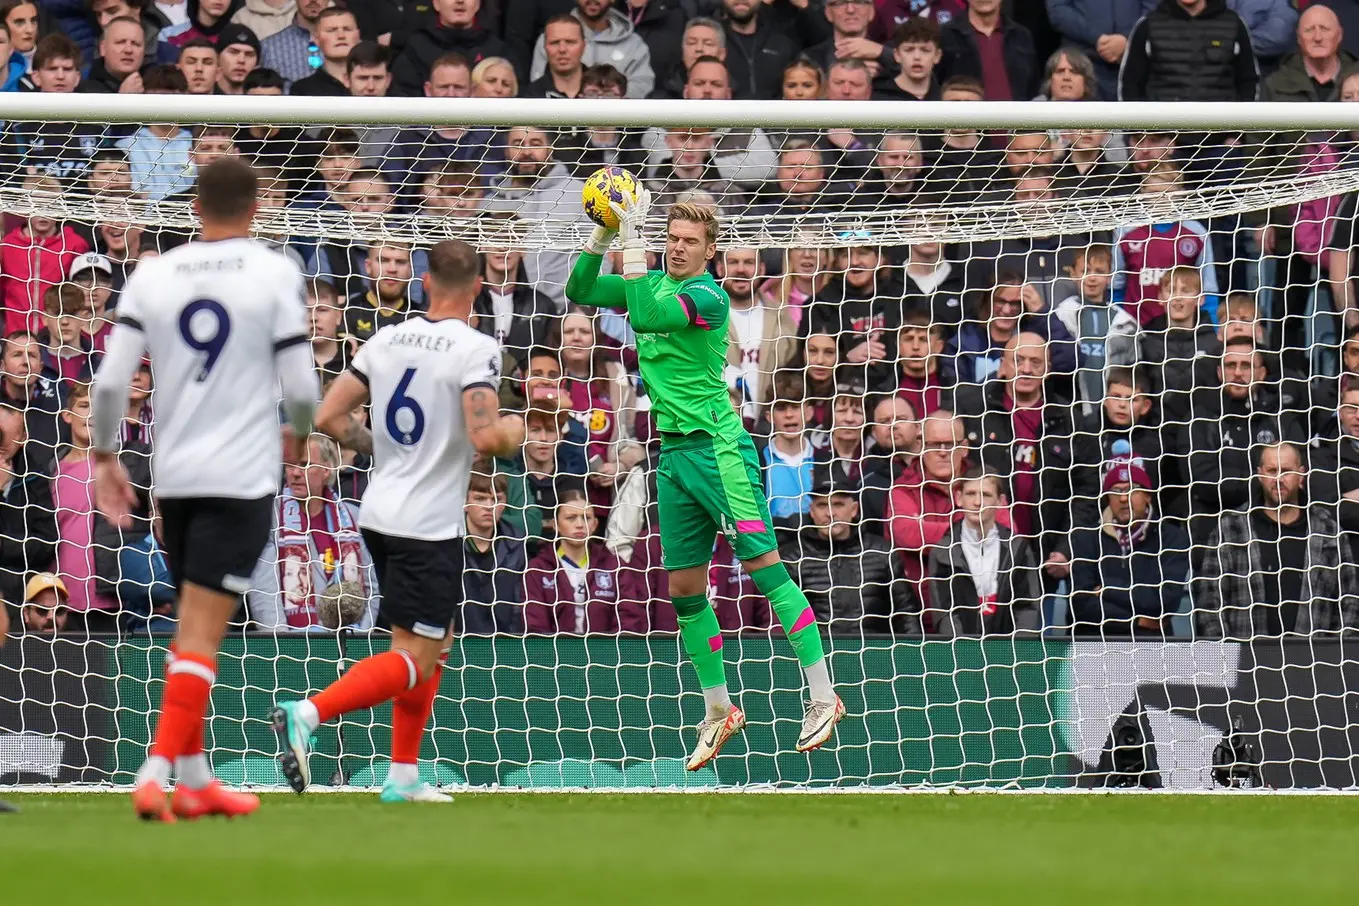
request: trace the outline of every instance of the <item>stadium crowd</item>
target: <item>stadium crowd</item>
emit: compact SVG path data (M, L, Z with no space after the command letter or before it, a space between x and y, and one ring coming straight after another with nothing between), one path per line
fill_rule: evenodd
M486 228L476 325L504 346L502 405L524 414L528 436L518 457L477 463L468 500L463 633L674 632L648 477L659 447L623 314L571 308L563 295L571 254L523 248L524 223L580 221L582 179L605 164L637 172L660 203L706 199L726 216L788 228L779 250L725 242L712 265L731 301L728 384L757 443L785 560L830 632L965 635L1052 631L1122 638L1232 638L1359 629L1359 321L1354 194L1253 214L1002 241L883 243L868 229L844 229L833 249L797 237L858 208L1007 205L1165 191L1248 177L1261 158L1308 174L1359 165L1359 141L1345 133L1271 142L1240 135L1083 131L1016 133L819 130L424 127L341 129L7 122L0 137L6 176L26 192L184 203L193 197L196 167L235 154L257 165L267 211L478 220ZM624 0L351 0L6 0L0 7L4 91L349 96L1013 101L1359 101L1359 0L1046 0ZM4 332L0 370L0 590L17 632L161 631L173 618L173 594L157 544L150 458L155 430L151 363L141 370L123 427L124 459L142 493L132 529L106 524L91 503L88 382L116 316L119 288L138 263L190 238L185 229L6 215L0 261ZM280 632L373 627L377 596L357 522L366 458L316 435L303 465L287 467L274 540L261 559L240 615L251 627ZM419 243L265 236L305 270L317 372L333 379L375 330L421 312ZM724 630L768 632L771 611L719 536L709 588Z

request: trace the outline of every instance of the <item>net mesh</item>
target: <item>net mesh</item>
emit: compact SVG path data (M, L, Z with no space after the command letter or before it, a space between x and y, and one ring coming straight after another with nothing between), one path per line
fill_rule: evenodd
M13 625L0 659L0 783L129 782L152 734L174 604L151 508L155 389L143 374L123 428L124 456L144 494L135 528L120 534L93 510L81 386L97 367L123 281L139 262L192 238L195 169L224 154L248 158L263 175L258 233L307 272L317 370L332 379L376 329L421 310L425 249L440 239L465 239L484 253L485 281L473 319L504 348L503 407L527 414L528 444L474 481L466 577L458 619L459 638L422 755L422 772L441 783L537 787L793 786L1354 786L1359 725L1343 704L1355 683L1359 582L1352 542L1359 488L1359 343L1349 343L1357 158L1351 133L821 130L675 128L130 125L12 122L0 276L6 323L0 435L8 476L0 509L0 586ZM624 315L575 311L563 292L572 260L593 227L580 213L583 179L605 164L631 169L657 198L647 243L659 268L665 206L689 199L716 205L723 225L714 270L733 302L727 382L755 442L782 556L827 631L832 674L850 712L833 745L808 757L792 753L802 713L803 677L772 612L719 534L708 589L725 632L729 681L751 724L711 769L681 770L703 702L679 641L660 556L654 471L660 445ZM371 465L364 456L318 444L283 486L310 514L307 531L275 531L221 660L206 745L217 772L234 783L277 784L269 703L314 692L387 640L364 550L346 540ZM354 714L320 734L315 775L337 784L374 785L385 775L391 712ZM579 488L593 507L587 567L564 564L554 525L558 502Z

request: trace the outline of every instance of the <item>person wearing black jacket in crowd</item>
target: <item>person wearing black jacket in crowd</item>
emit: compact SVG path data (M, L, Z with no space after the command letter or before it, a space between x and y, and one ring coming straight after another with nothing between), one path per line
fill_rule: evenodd
M477 319L476 327L483 333L494 336L503 349L515 357L521 368L526 366L530 350L543 344L553 324L556 308L552 301L529 281L522 263L523 252L511 247L498 247L497 240L491 239L483 251L483 278L480 291L473 304L473 313Z
M722 7L726 38L726 65L731 75L733 95L736 99L772 99L780 97L784 67L798 55L800 46L787 32L779 28L760 0L723 0Z
M971 0L966 15L956 17L941 27L940 38L942 58L938 68L942 79L958 76L969 76L982 82L985 100L995 101L1029 101L1037 92L1039 69L1033 37L1028 30L1002 12L1002 0Z
M972 466L955 485L954 502L961 516L930 552L926 568L929 608L926 614L936 633L951 637L1033 633L1042 629L1043 582L1032 542L998 520L1005 505L1001 476L983 467Z
M681 40L689 15L682 0L641 0L640 3L630 2L621 7L621 11L630 17L635 31L647 44L652 69L658 80L681 64Z
M794 581L804 592L819 622L833 635L857 635L892 632L911 635L920 634L920 605L890 544L880 535L867 531L860 523L859 482L825 476L812 487L809 517L793 539L783 544L780 551Z
M1229 339L1218 367L1220 388L1201 390L1192 401L1192 419L1181 428L1177 448L1189 451L1187 471L1191 514L1189 531L1196 546L1204 544L1221 512L1247 505L1256 468L1252 453L1255 447L1289 441L1305 445L1307 438L1297 418L1281 406L1280 390L1267 381L1265 354L1248 337Z
M142 93L139 72L145 61L145 42L142 24L130 18L113 19L103 31L97 46L99 55L92 63L88 73L76 88L77 93Z
M505 474L494 474L494 460L483 458L473 463L467 497L462 599L454 630L459 635L523 634L523 590L522 577L526 569L528 557L525 539L514 527L502 519L508 496L508 483Z
M1082 477L1086 488L1100 486L1104 480L1103 469L1118 456L1132 459L1147 472L1153 488L1160 488L1159 510L1181 516L1188 514L1180 468L1162 455L1166 445L1148 370L1143 366L1131 367L1116 366L1108 369L1105 376L1106 392L1100 408L1078 420L1078 432L1094 442L1083 446L1083 452L1092 458L1079 463L1081 468L1095 471ZM1172 435L1169 445L1173 448L1175 439Z
M1168 630L1167 619L1180 608L1190 570L1188 535L1179 523L1154 511L1154 484L1140 459L1114 458L1102 482L1103 507L1099 521L1092 525L1077 524L1072 531L1072 635L1110 638L1163 637Z
M1229 7L1227 0L1161 0L1158 6L1137 22L1129 36L1119 76L1119 100L1164 102L1197 101L1209 102L1252 101L1258 99L1259 73L1249 30L1242 18Z
M969 447L979 452L981 463L1009 481L1007 491L1015 532L1035 538L1037 551L1052 579L1064 579L1069 569L1064 535L1071 524L1095 524L1098 489L1083 470L1072 470L1076 463L1095 459L1088 449L1094 439L1076 431L1076 408L1069 399L1055 394L1045 381L1048 371L1045 341L1041 335L1024 330L1006 343L997 377L982 384L960 384L955 387L954 409L964 419Z
M423 97L425 83L429 77L433 63L440 57L450 52L458 52L473 67L484 58L510 55L509 47L498 37L477 23L482 0L431 0L438 15L437 24L425 25L414 32L401 53L392 64L391 96ZM522 73L528 70L516 59L516 68Z
M829 284L814 298L804 319L805 333L825 333L837 338L840 362L854 365L862 370L864 386L881 386L891 380L895 372L895 332L900 327L902 289L887 267L881 247L857 244L837 251L836 268L844 274L840 281ZM852 241L871 237L854 235Z
M46 449L22 442L0 445L0 598L12 602L22 601L25 580L31 572L49 569L54 560L58 533L52 491L54 463Z

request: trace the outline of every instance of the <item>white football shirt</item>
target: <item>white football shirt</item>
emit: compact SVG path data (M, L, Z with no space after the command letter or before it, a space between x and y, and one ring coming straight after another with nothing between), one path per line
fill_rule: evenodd
M152 463L158 497L219 497L254 499L278 492L282 472L278 374L275 361L277 350L309 341L302 273L291 260L253 240L193 241L138 265L124 287L116 311L122 329L139 329L151 360L156 427Z
M383 327L360 348L349 369L369 386L374 467L360 512L360 525L392 536L431 541L461 537L464 533L464 507L475 450L466 432L462 400L463 391L479 385L499 389L501 352L495 340L453 317L434 321L418 315L404 322Z

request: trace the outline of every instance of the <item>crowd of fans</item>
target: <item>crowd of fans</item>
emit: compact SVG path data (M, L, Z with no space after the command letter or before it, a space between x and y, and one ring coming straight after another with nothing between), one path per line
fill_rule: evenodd
M26 192L177 203L192 199L197 166L233 154L257 165L267 211L456 218L482 223L484 280L473 318L504 347L502 404L526 418L526 442L516 458L476 463L469 493L461 633L597 633L674 631L649 477L659 448L623 314L570 308L562 293L572 253L524 243L526 225L579 221L582 179L600 165L627 166L662 203L707 200L727 218L788 224L778 250L725 242L712 266L732 301L728 385L757 443L785 561L832 633L979 635L1052 631L1123 638L1232 638L1359 629L1359 337L1353 195L1239 216L1000 241L890 243L866 229L846 229L831 243L798 240L857 207L1005 205L1166 191L1246 175L1268 148L1271 164L1311 174L1359 164L1354 135L1327 134L1266 141L1239 134L812 130L430 126L357 129L8 122L0 133L0 156ZM350 96L1018 101L1359 101L1359 0L1047 0L1046 6L994 0L434 0L428 5L396 0L7 0L0 5L4 91ZM116 314L118 291L138 262L192 238L187 229L7 216L0 251L0 592L18 630L142 633L170 625L174 595L158 545L150 459L155 430L151 363L140 371L123 429L123 457L143 494L130 530L107 525L91 504L88 384ZM374 627L377 591L357 523L368 462L318 435L277 499L276 530L241 609L248 625L277 632ZM421 311L419 242L266 235L305 270L317 372L333 379L374 331ZM719 535L709 588L724 630L768 632L771 612Z

